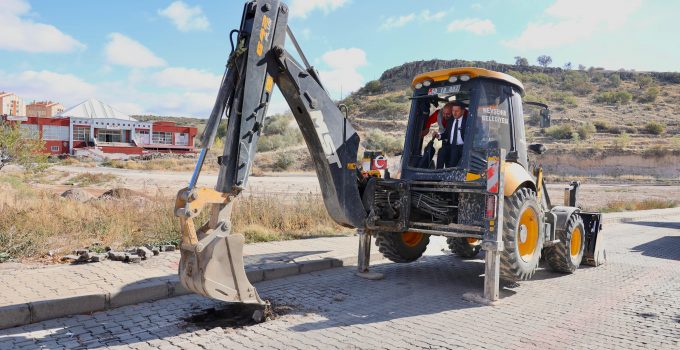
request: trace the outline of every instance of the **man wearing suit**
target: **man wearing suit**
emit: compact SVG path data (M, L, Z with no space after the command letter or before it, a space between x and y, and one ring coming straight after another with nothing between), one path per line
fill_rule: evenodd
M447 123L445 131L441 136L442 146L437 156L437 169L441 169L445 167L455 167L460 161L462 157L466 126L467 118L465 115L465 106L460 102L453 102L452 111L452 117Z

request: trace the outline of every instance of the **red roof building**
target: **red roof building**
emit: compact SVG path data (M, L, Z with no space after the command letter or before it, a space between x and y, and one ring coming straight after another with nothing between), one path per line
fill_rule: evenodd
M177 125L173 122L141 122L97 100L91 99L69 109L52 118L31 117L3 116L4 120L18 122L32 134L38 134L45 142L45 152L52 154L86 154L91 151L106 153L133 154L142 154L154 152L181 153L194 153L194 139L198 130L194 127Z

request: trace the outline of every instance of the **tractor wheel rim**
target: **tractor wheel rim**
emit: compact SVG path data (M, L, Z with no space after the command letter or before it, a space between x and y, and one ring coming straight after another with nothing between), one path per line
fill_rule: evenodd
M534 254L538 248L537 246L539 238L539 225L538 214L532 207L527 207L520 216L519 226L517 232L517 244L520 257L526 262L531 261Z
M520 225L519 232L519 239L521 243L525 243L528 235L528 230L526 226L527 225Z
M406 246L410 247L414 247L418 245L422 240L423 238L423 234L418 232L413 232L407 231L409 232L403 232L402 235L402 240Z
M570 250L571 256L575 258L579 255L581 249L582 239L582 233L580 228L576 227L572 232L571 240L570 245Z

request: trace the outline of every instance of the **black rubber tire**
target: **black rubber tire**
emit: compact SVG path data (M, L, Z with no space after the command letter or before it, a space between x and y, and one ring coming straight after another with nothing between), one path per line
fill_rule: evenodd
M560 242L545 249L545 253L548 264L553 271L564 273L573 273L579 266L583 258L585 243L585 232L583 220L579 214L572 214L567 221L565 228L557 230L556 234ZM581 233L580 248L579 253L573 257L571 255L571 250L572 234L576 228L579 228Z
M398 263L407 263L415 261L423 255L429 243L429 235L424 234L418 244L412 247L407 245L403 240L401 233L380 233L375 236L375 242L383 256L392 261Z
M471 259L477 256L481 250L481 240L474 244L469 243L466 238L449 237L447 239L447 243L451 251L455 254L463 259Z
M503 233L504 249L500 257L501 264L500 269L502 278L507 281L527 280L531 278L538 267L544 242L543 217L543 213L536 197L536 193L531 188L520 188L513 193L510 197L506 197L504 203L504 226ZM535 250L526 262L521 256L517 242L519 234L519 222L521 214L528 208L532 208L536 213L538 217L538 235Z

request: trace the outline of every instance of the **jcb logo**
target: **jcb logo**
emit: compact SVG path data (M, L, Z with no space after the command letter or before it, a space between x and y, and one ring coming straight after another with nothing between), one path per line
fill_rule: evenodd
M263 53L264 47L264 42L269 38L269 34L271 30L271 22L270 18L265 15L263 15L262 24L260 30L258 42L257 47L257 52L256 50L257 55L261 57Z
M336 148L334 144L327 126L323 119L322 111L311 111L310 115L313 121L316 131L329 164L336 164L338 168L342 168L340 160L336 152Z

